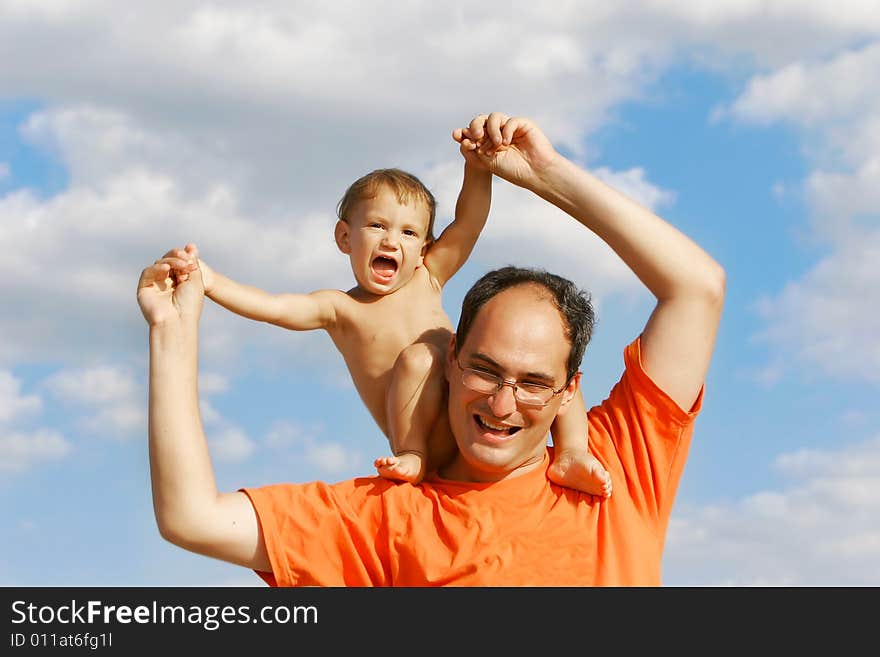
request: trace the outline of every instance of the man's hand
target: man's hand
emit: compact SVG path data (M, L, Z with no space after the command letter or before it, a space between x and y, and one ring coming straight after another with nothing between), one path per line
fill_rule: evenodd
M197 257L194 245L188 245L186 249L173 249L142 271L138 284L137 295L138 302L145 319L150 326L157 326L174 319L191 318L197 321L202 310L204 291L201 275L191 276L190 274L198 270Z
M498 111L488 115L482 114L475 117L466 128L458 128L453 131L453 139L460 144L460 149L468 164L488 171L516 185L533 190L541 184L540 175L557 160L559 155L544 134L530 119L523 117L510 117Z

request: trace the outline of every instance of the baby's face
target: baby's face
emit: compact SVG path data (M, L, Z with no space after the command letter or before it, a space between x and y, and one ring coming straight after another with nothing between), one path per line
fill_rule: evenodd
M424 204L418 202L408 205L401 204L393 191L383 186L374 198L363 199L355 205L346 222L340 221L337 227L337 243L342 251L349 255L354 275L360 288L367 292L382 295L391 293L407 283L422 263L426 241L429 213Z

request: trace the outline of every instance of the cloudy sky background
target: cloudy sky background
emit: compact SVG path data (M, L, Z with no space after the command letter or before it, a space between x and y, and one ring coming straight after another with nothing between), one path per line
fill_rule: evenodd
M108 0L0 0L0 509L0 585L263 585L247 570L183 552L160 539L153 522L146 448L146 329L134 297L139 270L169 248L194 240L211 265L237 279L278 291L350 286L351 270L332 242L335 203L350 181L376 167L401 166L422 177L439 198L438 227L450 221L463 164L449 133L478 113L495 110L535 118L560 150L670 221L706 248L728 271L728 296L704 403L670 527L664 564L666 585L880 585L880 268L880 9L875 1L742 0L504 3L196 2L115 3ZM326 334L288 332L233 316L208 301L201 331L202 407L219 485L225 489L283 481L336 480L370 472L372 458L387 451ZM496 180L491 217L472 258L446 289L445 307L455 322L463 292L485 269L510 263L551 267L592 291L600 314L597 334L583 362L587 404L599 403L622 371L622 349L642 328L654 302L608 248L568 217L525 193Z

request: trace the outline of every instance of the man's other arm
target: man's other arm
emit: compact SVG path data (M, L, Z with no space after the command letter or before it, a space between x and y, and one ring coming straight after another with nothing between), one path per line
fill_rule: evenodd
M138 300L149 327L149 452L154 510L160 534L167 540L187 550L262 571L271 569L254 508L244 493L219 493L215 483L213 470L199 411L197 382L198 340L198 323L203 300L201 276L191 276L184 282L173 285L167 276L170 269L184 267L185 263L173 262L167 255L143 271L138 287Z
M658 300L643 332L641 346L642 366L651 378L684 410L689 410L696 400L707 373L720 320L725 292L725 273L721 266L693 241L655 214L604 183L557 152L537 126L529 119L492 113L485 122L486 138L480 160L493 173L517 185L529 189L566 212L603 239L623 260Z
M641 346L642 365L647 374L686 412L695 402L707 374L723 306L725 291L725 273L721 266L692 240L652 212L613 189L586 171L560 156L543 175L544 184L534 191L567 212L605 241L632 270L658 301L642 333Z

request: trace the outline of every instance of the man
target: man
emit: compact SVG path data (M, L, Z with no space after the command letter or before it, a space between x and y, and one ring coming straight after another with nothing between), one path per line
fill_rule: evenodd
M555 416L582 410L577 369L590 331L591 309L569 281L539 272L509 268L488 274L468 294L446 363L449 419L459 452L447 466L418 486L365 477L332 485L316 482L218 494L198 411L197 378L197 331L203 296L200 275L172 284L168 272L196 268L174 250L141 273L138 300L150 327L150 450L154 506L161 535L186 549L255 569L272 585L659 585L665 532L693 431L723 305L725 273L711 257L668 223L610 188L557 152L531 120L494 113L475 117L465 137L459 129L452 134L488 171L553 203L600 237L621 257L658 300L642 334L625 349L625 372L605 402L589 410L589 445L616 484L610 500L553 485L545 475L550 459L546 439Z

